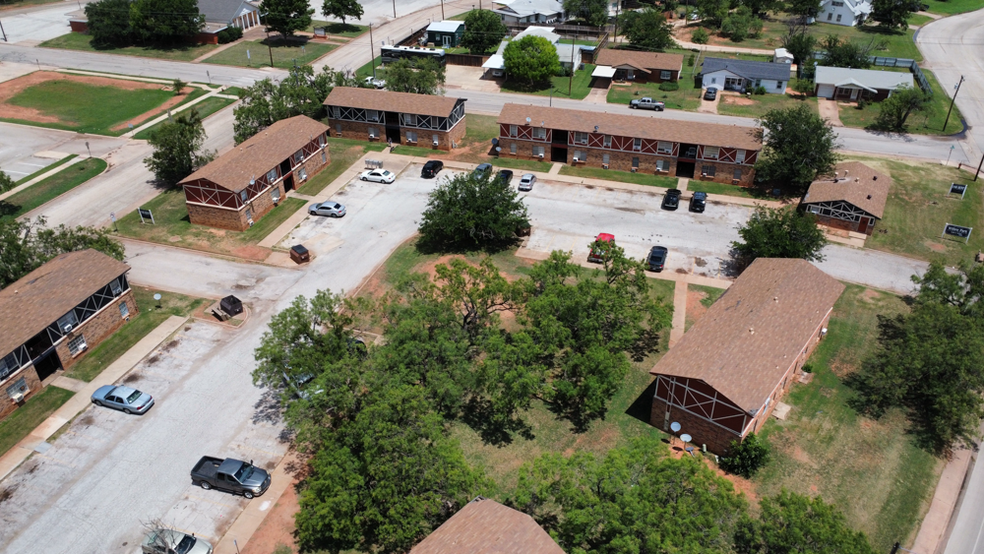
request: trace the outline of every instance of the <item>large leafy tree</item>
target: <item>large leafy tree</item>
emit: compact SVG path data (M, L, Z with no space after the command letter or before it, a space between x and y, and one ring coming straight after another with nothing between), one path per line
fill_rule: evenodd
M984 390L984 327L981 321L984 314L984 267L962 268L960 272L950 274L941 262L933 262L922 278L912 277L919 287L910 312L880 319L879 350L864 362L860 370L851 377L852 384L860 393L858 408L876 417L895 406L907 411L919 441L926 448L937 453L945 453L960 443L973 444L978 436L978 427L984 412L982 397Z
M473 173L459 173L443 181L430 193L428 205L422 215L419 227L422 245L439 250L499 249L514 242L517 230L529 225L526 207L515 190L490 172L477 175Z
M68 227L61 225L55 228L47 228L44 219L40 217L32 221L23 221L11 219L0 219L0 289L14 282L59 254L92 248L119 260L124 260L124 246L111 237L107 230L87 227Z
M749 37L755 37L761 32L763 25L762 20L755 16L748 6L742 6L728 15L723 21L721 27L722 34L726 35L734 42L740 42Z
M191 109L180 114L171 121L162 123L159 128L151 133L148 143L155 148L153 154L144 160L148 168L154 172L156 180L171 187L210 161L215 154L203 149L206 134L200 117L196 109Z
M822 0L787 0L785 4L785 11L790 14L796 16L803 22L808 18L816 18L822 6Z
M557 453L545 454L520 468L518 487L510 501L530 515L548 530L566 552L609 554L656 552L685 552L732 553L732 536L739 522L746 517L747 507L743 496L738 495L729 482L717 476L704 464L689 458L670 459L665 456L666 448L655 438L644 438L610 451L602 458L582 450L566 458Z
M291 36L296 32L307 28L311 23L314 10L310 8L307 0L263 0L262 6L266 12L264 21L267 28L281 34L284 39Z
M753 15L758 16L768 12L779 12L785 10L785 2L782 0L742 0L741 5L750 9Z
M204 16L199 12L197 0L135 0L132 4L130 10L130 23L137 41L141 43L169 47L185 43L190 38L200 31L204 23Z
M570 17L584 21L586 24L599 27L608 23L608 0L563 0L562 4L564 10Z
M696 0L695 4L697 13L702 21L702 23L715 28L719 28L729 13L730 5L729 0Z
M744 226L739 227L738 232L741 240L733 242L732 246L739 268L745 267L757 258L801 258L810 261L819 261L823 259L822 250L827 243L824 233L816 224L816 216L807 212L789 208L768 208L759 206Z
M908 25L908 20L911 15L921 9L921 2L918 0L873 0L871 7L871 19L878 22L880 26L890 29L905 29Z
M88 31L92 39L92 43L97 47L120 47L130 45L134 41L133 31L130 20L130 11L133 0L100 0L96 2L88 3L84 8L87 20Z
M863 532L853 530L842 513L835 506L828 504L818 497L812 498L783 490L776 496L762 498L760 502L761 513L758 519L745 518L739 525L735 537L735 551L741 554L764 554L806 552L829 554L876 554Z
M496 48L508 33L508 29L497 14L489 10L472 10L465 18L465 31L460 42L461 46L468 48L470 53L479 55L484 54Z
M360 20L364 12L362 5L358 0L324 0L322 7L322 14L326 17L334 17L340 19L344 25L346 17L348 17Z
M816 38L808 32L806 26L792 25L786 34L781 37L781 44L785 48L793 55L794 62L797 66L797 77L802 77L804 66L808 64L813 59L816 48Z
M905 131L907 118L913 113L929 109L930 96L919 87L904 86L897 89L886 99L879 103L879 115L875 123L876 127L887 130L901 132Z
M430 58L404 58L388 64L386 71L386 88L391 91L435 95L440 93L445 83L446 77L445 68L435 60Z
M874 38L865 43L841 38L835 35L829 35L820 40L820 48L825 52L823 64L828 66L861 69L869 68L871 64L869 57L874 50L879 46Z
M672 36L672 28L661 11L651 7L636 11L626 11L620 16L622 33L634 47L652 51L661 51L673 46L675 43Z
M763 141L763 152L756 164L757 178L791 188L793 192L802 193L820 175L831 173L838 158L834 150L838 147L835 132L829 122L821 117L807 105L803 104L789 108L769 110L757 123L766 131L758 130L759 136Z
M504 66L509 78L520 82L531 88L539 87L562 69L557 53L556 47L545 38L539 36L531 35L518 40L511 40L503 52Z

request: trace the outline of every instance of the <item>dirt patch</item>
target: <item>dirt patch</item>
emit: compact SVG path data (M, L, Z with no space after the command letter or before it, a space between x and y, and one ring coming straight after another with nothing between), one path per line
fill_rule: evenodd
M245 546L241 549L241 554L269 554L275 550L278 545L285 544L291 548L291 552L299 552L294 538L295 528L294 516L299 510L299 506L296 488L298 481L294 480L271 509Z
M740 96L735 96L730 95L722 97L726 104L741 105L754 105L755 101L749 98Z
M688 290L686 301L686 317L693 323L695 323L706 313L707 309L701 301L708 296L705 292L696 290Z
M880 293L872 289L865 289L865 291L861 294L859 298L864 301L870 303L874 303L876 299L880 298Z
M235 248L231 251L234 256L255 261L263 261L267 259L271 253L270 249L252 245Z
M946 245L933 241L924 241L925 246L931 250L935 252L946 252Z
M127 375L123 380L124 384L131 384L139 380L141 376L139 372L134 372Z

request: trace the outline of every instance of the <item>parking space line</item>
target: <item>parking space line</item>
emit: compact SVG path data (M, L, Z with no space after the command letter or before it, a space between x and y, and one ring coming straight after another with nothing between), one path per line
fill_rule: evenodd
M238 508L240 503L236 502L235 504L228 504L213 500L200 496L194 495L189 493L186 497L190 500L193 499L202 501L213 505L220 506L226 508ZM224 494L228 494L223 491L215 491ZM230 495L236 498L234 495Z

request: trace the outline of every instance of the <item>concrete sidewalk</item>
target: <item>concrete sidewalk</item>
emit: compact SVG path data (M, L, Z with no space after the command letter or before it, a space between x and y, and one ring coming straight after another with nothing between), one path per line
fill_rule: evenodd
M941 552L946 543L952 517L973 458L971 449L963 448L954 453L953 457L946 465L941 475L929 508L921 524L911 551L918 554L933 554Z
M299 462L294 452L290 451L279 463L271 473L271 485L265 494L261 497L251 500L214 547L214 554L238 554L245 546L268 514L269 509L274 506L289 486L293 483L294 477L288 473L288 468L296 467Z
M77 156L69 161L41 174L36 177L1 194L0 195L0 200L3 200L43 180L48 178L69 167L84 160L89 159L83 157Z
M121 356L94 379L83 387L30 434L0 458L0 480L5 478L34 452L37 447L91 404L90 398L93 392L101 386L114 383L123 377L138 363L181 327L188 318L171 316Z

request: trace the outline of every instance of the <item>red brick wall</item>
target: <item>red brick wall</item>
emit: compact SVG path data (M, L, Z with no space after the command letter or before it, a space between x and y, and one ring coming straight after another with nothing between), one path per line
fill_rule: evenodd
M357 122L328 118L327 123L330 128L330 136L373 142L386 142L386 126L380 123L369 123ZM466 132L466 116L460 120L456 126L447 132L400 127L400 144L413 144L406 142L406 130L418 132L418 142L414 145L427 148L432 147L432 135L438 134L438 144L437 149L448 151L452 149L452 141L459 145ZM375 127L377 134L376 139L369 139L368 127ZM341 125L342 133L338 133L338 125Z
M0 419L1 421L20 406L12 400L8 394L7 389L12 386L23 377L28 387L29 391L25 396L25 401L41 391L42 387L36 371L32 364L18 370L0 385Z
M86 33L88 29L87 21L77 21L73 20L69 22L72 32L82 33Z
M80 360L92 349L108 337L126 322L120 313L119 305L125 301L131 318L137 314L138 310L131 290L129 290L111 304L104 307L94 316L75 329L56 346L56 352L64 369L68 369ZM88 348L72 357L69 348L69 341L80 334L83 335Z

